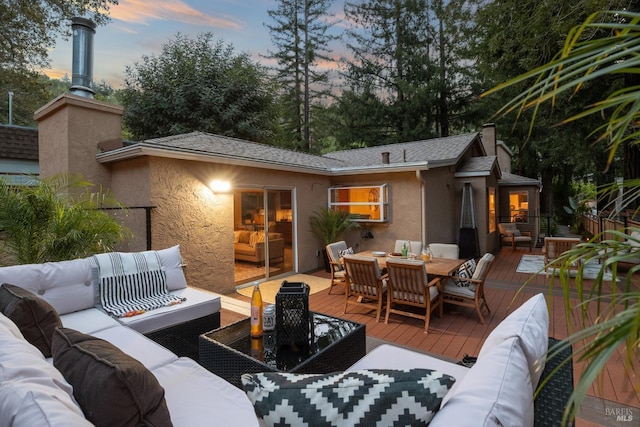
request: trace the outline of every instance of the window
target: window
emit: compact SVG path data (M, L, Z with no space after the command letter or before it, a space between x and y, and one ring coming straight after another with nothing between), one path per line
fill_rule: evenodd
M488 193L488 211L489 209L488 215L489 225L488 223L489 232L493 232L496 231L496 188L489 188Z
M354 221L361 222L386 222L388 218L387 210L388 200L387 184L373 186L355 186L333 187L329 188L329 208L342 210L352 215Z
M528 191L521 191L519 192L509 192L509 202L510 222L528 223L529 214Z

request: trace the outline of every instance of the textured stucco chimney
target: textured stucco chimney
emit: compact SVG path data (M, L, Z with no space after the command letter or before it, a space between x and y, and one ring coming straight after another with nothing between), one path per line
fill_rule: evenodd
M485 151L488 156L497 156L497 147L496 128L494 123L483 124L482 137L482 141Z
M382 157L382 163L385 164L389 164L390 162L390 152L383 152L381 153Z
M93 39L96 25L90 20L79 17L72 17L73 47L72 74L72 85L69 91L76 95L88 98L93 98L95 93L93 89Z

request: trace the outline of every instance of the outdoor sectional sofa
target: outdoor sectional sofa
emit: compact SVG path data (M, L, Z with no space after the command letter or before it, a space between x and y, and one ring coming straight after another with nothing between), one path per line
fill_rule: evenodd
M262 390L263 394L246 393L203 368L192 358L182 357L164 346L167 342L172 345L184 338L176 328L203 318L214 321L208 326L211 330L219 325L219 297L185 286L177 248L169 248L162 257L168 280L177 292L188 295L185 303L122 320L108 316L94 306L94 290L95 272L81 260L0 268L0 283L12 283L17 286L0 286L0 311L15 309L17 305L5 302L6 292L23 293L20 304L26 304L29 314L37 317L36 336L44 337L47 322L54 323L58 313L62 327L55 328L50 342L52 356L45 357L41 340L33 339L33 323L24 325L24 318L0 315L0 425L24 426L43 425L81 426L94 424L99 425L166 425L185 426L258 426L259 422L251 399L259 395L261 402L281 401L280 389ZM571 369L568 377L554 376L555 381L560 383L565 393L541 393L534 405L533 392L540 376L553 366L543 366L548 340L548 316L544 296L539 294L528 301L501 323L486 340L475 365L470 368L421 353L390 345L377 347L347 370L345 374L381 369L418 368L434 369L456 380L449 391L441 391L431 411L437 411L430 425L501 425L534 425L551 425L558 422L565 396L572 386ZM317 402L299 406L301 411L317 410ZM554 405L544 406L544 395L551 397ZM44 308L44 312L36 316L33 307ZM295 411L285 411L284 418L295 416ZM402 406L411 402L402 398L396 403ZM552 423L541 422L539 415L547 417ZM382 395L382 403L395 397ZM292 381L293 389L303 382ZM184 339L182 345L189 347L189 339ZM126 416L126 420L109 418ZM346 425L354 425L348 418ZM218 316L209 314L213 309Z

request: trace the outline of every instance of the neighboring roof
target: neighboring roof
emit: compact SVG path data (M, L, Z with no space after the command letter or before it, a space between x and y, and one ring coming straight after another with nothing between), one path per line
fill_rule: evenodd
M533 185L537 186L541 186L541 182L537 179L530 178L517 175L506 172L502 172L502 178L498 182L499 185L504 186L523 186L527 185L529 186Z
M216 162L223 161L228 164L259 166L276 169L341 175L368 172L385 172L422 169L457 164L474 141L480 142L477 133L450 137L335 152L322 156L313 155L223 136L199 132L193 132L188 134L146 140L114 150L98 154L97 161L106 163L139 156L150 155ZM390 152L390 164L384 164L382 158L382 152Z
M38 161L39 152L38 149L38 132L37 128L12 125L0 124L0 158L10 159L31 160Z
M497 156L483 156L481 157L472 157L465 160L456 170L455 177L489 176L495 169L499 177L501 172L496 166L497 164Z

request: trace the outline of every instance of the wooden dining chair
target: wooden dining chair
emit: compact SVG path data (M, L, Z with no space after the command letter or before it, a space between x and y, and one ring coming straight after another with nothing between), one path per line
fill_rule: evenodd
M376 258L350 255L344 255L343 260L346 272L346 284L344 314L346 313L348 304L355 304L359 306L369 306L376 310L376 322L379 322L387 285L387 275L382 274Z
M388 259L387 268L389 278L387 290L387 304L385 318L385 323L388 323L389 314L393 313L424 320L425 333L428 333L431 314L434 309L439 309L439 317L442 318L443 310L442 297L438 287L440 281L439 277L429 281L426 273L424 260L417 260ZM424 315L411 310L412 306L425 310Z
M495 257L490 253L486 253L478 262L471 278L455 276L449 277L444 285L442 294L444 303L474 308L477 312L482 324L486 324L481 311L484 306L489 314L490 312L484 293L484 284L490 268Z
M337 242L331 243L326 246L327 257L328 257L331 275L331 280L328 294L331 294L333 287L337 285L343 288L346 286L345 270L343 265L340 260L342 252L348 249L345 241L339 241Z

